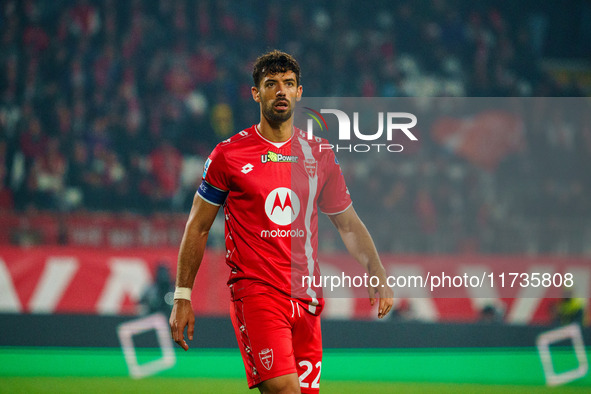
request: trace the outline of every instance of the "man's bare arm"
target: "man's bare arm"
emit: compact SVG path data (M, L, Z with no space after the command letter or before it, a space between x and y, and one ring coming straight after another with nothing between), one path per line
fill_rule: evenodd
M374 305L377 293L379 297L378 317L382 318L391 310L393 303L393 292L391 288L387 286L386 273L384 268L381 262L373 240L367 229L351 205L347 210L339 214L328 216L337 229L349 253L361 264L365 267L369 275L378 277L380 283L377 288L369 288L371 305Z
M181 287L192 288L194 283L195 278L203 257L209 232L217 214L219 207L205 201L199 196L195 194L192 207L185 228L179 251L177 266L176 286ZM189 340L193 340L195 317L190 301L181 299L176 299L170 317L171 334L175 342L181 346L184 350L188 350L188 345L184 338L184 330L187 326L187 335Z

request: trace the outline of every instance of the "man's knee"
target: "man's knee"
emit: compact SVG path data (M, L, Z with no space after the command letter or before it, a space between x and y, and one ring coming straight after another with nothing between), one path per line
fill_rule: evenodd
M283 375L278 377L272 378L262 382L259 386L260 392L264 394L298 394L301 392L300 389L298 375L295 373L291 373L293 374Z

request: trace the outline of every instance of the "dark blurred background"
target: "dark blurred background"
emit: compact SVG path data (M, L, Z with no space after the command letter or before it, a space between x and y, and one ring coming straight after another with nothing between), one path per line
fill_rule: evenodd
M591 3L587 0L472 1L468 0L358 1L100 0L0 0L0 378L24 376L17 387L40 376L127 376L134 371L120 349L123 324L139 329L131 346L171 348L166 318L171 307L177 254L188 212L208 154L218 142L259 121L259 108L250 95L252 64L258 55L275 48L290 52L300 61L305 97L389 97L402 98L450 97L473 104L496 97L506 106L526 102L519 128L497 126L513 112L508 110L479 125L460 114L455 124L469 124L473 137L467 149L457 149L457 127L442 128L435 113L420 117L416 132L420 141L406 145L403 153L378 156L337 153L357 210L370 230L389 275L423 275L440 270L457 276L470 271L544 273L553 279L544 285L507 288L459 288L457 298L439 298L420 288L396 289L395 310L379 324L365 296L328 298L323 316L323 343L328 352L322 381L341 380L455 382L466 392L465 383L542 385L549 382L539 357L555 359L548 349L537 351L536 341L553 326L575 323L565 341L564 363L555 372L577 368L580 349L591 342L587 305L591 288ZM191 346L217 349L209 353L191 351L168 376L237 378L243 383L243 373L228 316L223 220L216 220L192 295L199 331ZM320 222L323 273L335 273L340 264L355 265L325 217ZM340 350L360 347L377 361L360 367ZM138 317L160 312L153 326L137 327ZM110 392L121 380L105 389L95 380L84 386ZM82 383L65 379L70 391ZM587 375L587 360L576 377ZM569 274L576 286L563 286ZM591 375L577 383L589 387ZM476 116L490 115L486 108Z
M305 96L403 97L408 96L534 96L557 97L587 96L591 90L591 4L587 1L485 1L439 0L358 2L350 1L253 2L164 0L158 1L66 1L1 1L0 22L0 207L3 222L0 243L21 245L50 244L97 246L177 246L204 160L216 143L258 121L258 108L250 96L252 61L267 49L278 48L293 54L301 62ZM376 193L378 207L405 225L402 229L394 224L389 237L376 237L380 251L443 253L471 252L579 255L591 253L591 176L591 125L587 116L575 125L561 119L526 131L524 148L505 157L496 167L484 169L460 156L454 156L428 138L421 139L423 154L398 156L396 166L379 171L349 162L346 178L352 191L369 189ZM219 246L223 229L215 226L211 246ZM359 198L360 211L377 212L374 200L367 208Z

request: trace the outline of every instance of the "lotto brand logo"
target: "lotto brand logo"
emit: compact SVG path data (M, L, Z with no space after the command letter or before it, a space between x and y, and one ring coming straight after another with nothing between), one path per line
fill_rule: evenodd
M299 213L300 209L300 201L296 193L291 190L291 189L283 187L279 187L270 192L266 198L265 203L265 211L270 220L279 225L289 225L295 220Z
M255 167L250 163L249 163L242 167L241 172L244 174L246 174L250 172Z

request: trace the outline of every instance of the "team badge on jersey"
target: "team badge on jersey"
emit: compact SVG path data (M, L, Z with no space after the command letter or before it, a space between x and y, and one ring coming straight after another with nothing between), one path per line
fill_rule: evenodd
M259 356L260 360L264 367L268 370L270 370L273 364L273 350L269 348L266 348L259 352Z
M306 171L311 178L315 178L317 171L317 164L316 160L312 159L306 159L304 162L304 166Z

